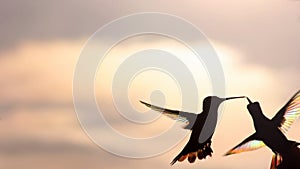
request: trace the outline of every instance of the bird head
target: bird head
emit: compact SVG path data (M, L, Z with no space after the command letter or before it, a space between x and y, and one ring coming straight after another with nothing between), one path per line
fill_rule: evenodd
M234 99L242 98L246 98L245 96L231 97L224 98L220 98L216 96L210 96L206 97L203 101L203 110L207 109L206 110L210 109L210 107L214 107L218 108L219 105L224 101Z

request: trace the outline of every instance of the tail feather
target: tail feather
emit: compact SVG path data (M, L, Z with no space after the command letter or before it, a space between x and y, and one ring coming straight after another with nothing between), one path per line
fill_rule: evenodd
M185 155L181 156L178 160L180 162L184 161L188 156L189 155ZM174 161L174 160L173 159L173 161Z
M191 152L193 153L189 153L188 160L190 163L194 163L197 157L197 152Z
M213 151L211 147L211 142L210 140L204 143L200 144L199 144L198 148L197 148L193 150L188 150L189 147L187 143L187 145L172 161L170 164L171 165L175 164L177 161L181 162L185 160L186 159L188 159L189 163L194 163L198 157L199 160L205 159L208 156L212 156Z
M274 154L272 158L271 165L270 169L277 169L278 167L282 162L282 156L279 154Z

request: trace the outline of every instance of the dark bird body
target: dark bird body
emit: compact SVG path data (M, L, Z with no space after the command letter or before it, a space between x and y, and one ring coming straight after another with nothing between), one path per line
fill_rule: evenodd
M258 102L253 102L255 103L250 103L247 107L252 117L254 124L254 125L256 132L254 135L257 139L262 140L276 155L277 153L284 154L293 144L293 142L288 140L286 136L279 130L277 122L269 119L263 114L260 106Z
M172 110L166 109L140 101L144 104L154 110L161 112L166 115L174 119L183 121L189 124L184 128L192 131L188 142L181 152L175 157L171 163L171 166L178 161L183 161L187 158L190 163L193 163L197 158L201 160L206 158L207 156L211 156L213 151L211 148L211 139L215 129L217 121L218 112L218 108L221 103L226 100L237 98L245 98L243 97L220 98L215 96L208 96L203 101L203 109L202 113L198 114L176 111L178 110Z
M298 91L280 111L271 119L269 119L264 115L258 102L252 103L248 98L249 104L246 106L253 120L254 126L256 132L247 138L241 143L228 152L226 155L228 155L256 149L260 148L266 145L275 153L272 160L271 169L281 169L285 168L292 169L300 169L300 153L298 147L299 143L294 142L287 139L287 137L282 133L287 131L293 122L300 114L300 91Z

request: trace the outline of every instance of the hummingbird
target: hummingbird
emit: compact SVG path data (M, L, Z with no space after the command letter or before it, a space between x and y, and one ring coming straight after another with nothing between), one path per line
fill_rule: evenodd
M141 101L140 102L153 110L160 112L165 115L175 120L187 123L185 124L184 129L191 130L190 138L188 142L180 153L174 158L170 164L171 165L175 164L177 161L182 162L187 158L190 163L194 163L197 157L200 160L204 159L208 156L212 156L213 151L211 147L211 143L212 143L211 139L215 129L217 121L218 109L219 106L223 101L233 99L241 98L245 98L245 96L233 97L224 98L220 98L216 96L207 96L203 101L203 110L200 114L178 111L180 110L175 110L167 109L160 107Z
M239 144L226 153L225 155L237 154L242 152L255 150L265 146L268 146L274 153L271 164L271 169L283 168L294 169L300 169L300 152L298 148L299 143L287 139L285 135L292 124L300 115L300 89L278 112L272 119L269 119L264 115L259 103L257 102L253 102L247 97L248 103L247 108L253 120L254 126L256 132L247 138Z

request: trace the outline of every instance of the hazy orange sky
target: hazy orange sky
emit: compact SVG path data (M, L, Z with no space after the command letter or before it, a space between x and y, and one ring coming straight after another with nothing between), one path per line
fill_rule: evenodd
M272 117L299 88L300 58L300 2L291 0L241 1L236 0L222 1L156 1L144 1L130 0L125 2L103 1L76 2L70 1L25 1L1 1L0 8L0 94L0 168L12 169L25 168L37 169L42 168L56 168L60 169L75 168L171 168L169 163L185 144L188 138L184 139L175 147L163 154L148 159L131 159L115 156L105 151L92 142L82 129L75 113L72 95L72 80L77 60L86 41L97 29L109 22L122 16L138 12L164 12L181 17L195 25L207 36L218 53L224 72L226 83L226 96L246 95L260 102L267 116ZM186 161L171 167L176 168L235 169L243 168L250 169L254 168L263 169L269 168L272 152L266 148L238 155L223 157L223 154L253 132L252 121L246 109L247 102L243 100L229 101L224 105L222 116L214 135L212 148L214 149L213 158L190 165ZM110 88L113 74L119 63L135 50L155 47L170 50L185 57L190 55L175 42L164 39L157 41L145 41L148 37L126 40L107 55L107 60L111 65L103 64L104 71L99 73L96 78L96 93L98 102L106 101L106 108L113 114L117 113L112 104ZM166 105L171 108L189 111L201 111L201 103L197 110L190 107L181 107L180 92L176 83L169 77L158 72L145 72L132 81L128 97L136 110L143 112L148 110L137 103L139 99L150 101L151 92L155 89L163 91L166 99ZM159 120L147 125L130 124L126 122L113 123L114 128L128 135L138 137L148 137L166 130L174 123L169 119L162 117ZM211 91L204 69L194 65L187 60L187 64L195 75L200 75L196 80L202 100ZM298 119L289 131L288 138L299 141L300 121ZM97 77L105 77L105 81L99 81ZM146 149L156 145L149 145Z

